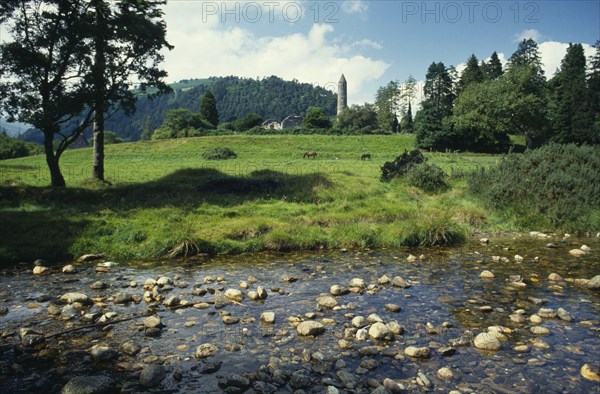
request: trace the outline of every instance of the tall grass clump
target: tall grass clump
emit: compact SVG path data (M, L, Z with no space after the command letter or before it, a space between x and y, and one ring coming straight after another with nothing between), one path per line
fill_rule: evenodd
M482 170L474 172L468 179L468 192L481 197L489 207L500 211L516 220L518 225L524 228L539 227L575 231L600 230L600 147L551 144L523 154L508 154L494 167L486 171Z

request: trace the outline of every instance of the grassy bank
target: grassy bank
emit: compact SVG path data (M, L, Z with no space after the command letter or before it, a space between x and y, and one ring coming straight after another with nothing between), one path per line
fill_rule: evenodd
M440 153L426 154L430 162L441 166L450 176L450 188L442 193L429 195L398 180L387 183L379 182L380 166L414 144L411 136L222 136L132 143L107 146L107 179L113 186L98 185L90 181L92 151L85 149L66 152L60 162L69 187L63 190L53 190L47 187L49 180L43 157L38 156L0 162L0 208L1 226L0 260L5 261L29 260L35 258L58 259L85 253L105 253L112 259L136 259L195 253L232 253L245 251L356 247L392 247L460 242L477 230L512 230L510 222L500 221L485 210L480 202L466 195L466 172L497 162L500 157L491 155ZM222 161L202 160L202 152L218 146L227 146L237 153L237 159ZM303 159L303 153L309 150L318 152L317 159ZM362 153L371 153L372 161L360 161Z

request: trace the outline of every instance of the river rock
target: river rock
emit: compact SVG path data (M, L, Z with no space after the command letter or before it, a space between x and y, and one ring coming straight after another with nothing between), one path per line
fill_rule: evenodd
M300 323L297 327L297 331L299 335L304 336L316 336L321 334L325 332L325 327L320 322L312 321L305 321Z
M231 288L225 291L224 296L228 299L232 301L238 302L242 302L244 297L242 292L240 290Z
M162 382L166 375L166 370L162 365L152 364L144 367L140 374L139 381L141 386L149 388L156 387Z
M219 349L216 345L209 343L205 343L198 346L195 351L195 357L201 359L210 357L217 353Z
M70 292L72 293L67 293L61 296L60 299L68 302L69 304L78 303L85 305L93 304L92 303L92 302L86 294L78 292Z
M118 352L117 352L109 347L104 345L99 344L92 347L90 351L93 359L97 362L106 362L114 359L118 357Z
M536 314L534 314L530 316L530 320L531 324L537 325L542 323L542 318Z
M392 279L392 285L401 288L409 288L411 285L401 277L399 276L397 276Z
M66 274L73 274L77 272L77 269L71 264L64 266L61 271Z
M62 310L59 318L62 320L71 320L81 315L80 311L72 305L68 304L70 305L65 305Z
M367 317L367 321L372 324L375 323L380 322L378 323L383 323L383 319L379 316L376 314L371 314Z
M161 320L158 316L149 316L144 319L144 326L149 329L160 328L164 327L164 325Z
M358 330L357 329L355 336L356 340L361 341L366 341L368 338L368 329L366 328L362 328Z
M587 252L583 250L579 249L573 249L569 251L569 254L576 257L581 257L587 254Z
M521 256L517 254L517 255L514 256L515 263L516 262L523 262L524 258Z
M388 284L392 281L391 280L387 275L383 275L382 277L378 278L378 284L382 285L387 284Z
M535 335L537 335L544 336L549 334L550 332L550 330L548 328L540 326L533 326L535 327L531 327L530 331Z
M330 294L334 296L340 296L348 293L349 292L348 289L340 285L332 285L329 290Z
M121 351L127 355L132 356L134 356L139 353L141 349L140 345L134 342L129 341L124 343L123 343L120 348Z
M351 323L353 327L357 328L361 328L366 327L369 323L367 319L362 316L356 316L352 319Z
M248 298L252 301L257 301L259 300L259 296L256 290L251 290L247 292L247 294Z
M447 367L442 367L444 368L440 368L437 372L437 377L444 380L449 380L453 378L453 373L451 369Z
M569 322L573 320L573 318L569 312L562 308L558 308L557 313L558 318L564 321L568 321Z
M581 367L580 372L582 376L586 379L598 382L600 382L600 364L592 364L586 363Z
M391 303L388 303L387 305L386 303L384 307L388 312L397 313L401 311L401 307L399 305Z
M2 316L8 314L8 310L9 311L7 307L5 306L0 306L0 316Z
M36 344L44 342L45 338L42 332L31 328L21 328L19 331L19 336L21 340L22 345L27 347L36 345Z
M564 280L559 274L555 273L552 273L548 275L548 280L555 282L563 282Z
M364 280L360 278L353 278L349 283L349 287L354 288L364 289L366 287L365 284Z
M175 307L181 304L181 300L179 297L175 296L171 296L164 301L163 304L168 307Z
M258 299L263 300L264 300L268 297L268 293L267 292L264 288L263 286L258 286L256 290L257 295Z
M222 319L223 323L227 325L231 325L239 323L240 319L238 317L230 316L223 316Z
M479 276L484 279L491 279L495 277L495 276L492 272L488 270L485 270L481 272Z
M406 389L403 385L389 378L385 378L383 382L383 385L384 389L388 391L389 393L396 394L404 393Z
M113 302L118 305L124 305L133 302L133 296L129 293L123 292L119 292L113 296Z
M95 290L100 290L105 289L109 287L109 285L102 281L96 281L89 285L90 289Z
M40 275L38 276L46 275L50 274L52 270L51 269L51 268L43 266L35 266L32 271L34 275Z
M318 296L316 300L318 305L321 307L332 309L333 308L338 304L337 300L333 297L331 296L325 295L323 296Z
M587 287L593 290L600 290L600 275L598 275L594 277L587 282Z
M557 313L554 309L548 308L540 308L537 314L539 316L544 319L551 319L556 318L557 314Z
M404 334L405 330L405 328L396 321L392 320L387 323L387 326L394 335L400 335Z
M273 312L263 312L261 315L260 320L265 323L269 324L273 324L275 321L275 313Z
M420 347L408 346L404 351L407 356L420 359L425 359L430 357L430 349L427 347Z
M590 253L594 251L590 248L590 247L586 245L583 245L579 248L583 251L587 253Z
M389 340L393 339L393 334L387 326L381 322L377 322L370 326L369 332L369 336L374 339L379 340Z
M64 386L60 392L60 394L106 394L115 392L116 388L116 382L107 376L99 375L97 376L80 376L70 379L68 383Z
M156 285L160 286L158 287L173 286L173 281L171 278L164 276L156 280Z
M479 349L486 350L495 351L501 349L501 344L499 340L493 335L485 332L482 332L475 337L474 342L474 346Z
M84 254L77 259L77 262L84 262L100 260L105 258L107 257L103 254Z

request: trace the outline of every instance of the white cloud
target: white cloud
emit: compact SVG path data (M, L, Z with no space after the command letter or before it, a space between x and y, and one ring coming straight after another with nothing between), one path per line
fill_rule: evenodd
M229 23L222 23L218 17L213 15L204 23L194 21L200 19L202 10L206 11L207 6L196 2L172 2L165 10L165 17L168 27L168 41L175 46L174 50L165 53L164 67L169 73L168 81L174 81L184 79L231 75L254 78L275 75L287 80L296 79L301 82L316 84L332 89L336 88L340 75L344 73L348 81L348 95L349 103L360 103L370 100L372 94L367 94L368 85L380 78L389 66L386 62L365 56L360 52L365 48L376 48L382 45L369 40L360 40L341 43L336 41L333 25L324 24L313 24L308 32L293 32L275 36L261 35L249 29L254 25Z
M554 76L555 73L560 66L562 60L566 54L569 45L568 43L564 43L552 41L547 41L538 45L545 74L548 79ZM586 57L588 58L594 54L595 50L590 44L582 44Z
M368 6L365 1L361 0L344 0L346 1L342 1L342 5L341 7L343 12L350 14L361 13L367 11L368 7Z
M519 42L525 39L532 39L537 42L544 38L543 37L541 33L535 29L526 29L528 30L524 30L520 33L515 36L515 42Z

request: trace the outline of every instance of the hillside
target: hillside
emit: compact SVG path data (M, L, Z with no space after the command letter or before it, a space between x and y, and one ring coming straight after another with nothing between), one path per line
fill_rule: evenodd
M217 107L221 121L231 121L245 116L250 113L257 113L266 119L271 118L280 120L289 115L304 115L310 106L318 106L323 108L328 115L334 115L336 107L336 95L328 90L308 84L295 81L285 81L277 77L273 76L260 80L235 77L214 77L207 79L185 80L171 85L174 93L151 100L141 96L138 102L136 113L129 117L122 112L118 112L108 119L106 125L106 130L114 131L124 139L132 141L138 140L141 133L147 127L154 129L160 126L164 118L164 114L170 109L179 108L185 108L195 112L199 109L201 96L208 90L212 91L217 101Z

